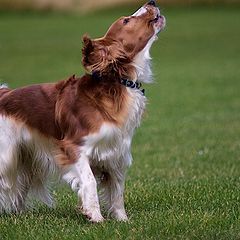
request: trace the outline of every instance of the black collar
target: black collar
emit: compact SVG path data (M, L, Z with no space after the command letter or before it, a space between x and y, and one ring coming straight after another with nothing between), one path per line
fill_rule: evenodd
M145 94L145 89L140 89L142 85L141 83L136 81L136 82L126 79L123 79L123 77L120 81L121 84L125 86L133 89L137 89L141 91L144 96Z
M121 84L127 87L134 89L140 90L140 91L144 97L145 94L145 89L140 89L142 84L140 82L134 81L136 82L123 78L121 78L120 81ZM92 75L93 78L97 80L100 80L101 78L101 77L98 72L93 72Z

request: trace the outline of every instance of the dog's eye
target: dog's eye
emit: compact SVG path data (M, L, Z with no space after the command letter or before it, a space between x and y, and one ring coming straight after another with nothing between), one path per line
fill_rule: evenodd
M123 24L125 25L131 20L129 18L125 18L123 21Z

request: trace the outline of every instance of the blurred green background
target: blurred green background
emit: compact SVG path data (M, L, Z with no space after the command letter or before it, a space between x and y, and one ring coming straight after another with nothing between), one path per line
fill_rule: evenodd
M75 206L77 202L75 194L67 187L54 189L54 196L58 202L55 209L49 209L41 205L37 209L19 215L0 215L0 239L155 239L240 239L240 7L237 3L209 1L177 1L176 6L173 2L162 1L161 7L162 13L167 19L167 26L153 46L151 51L153 60L152 64L155 81L152 85L144 86L149 102L146 115L134 138L133 147L134 162L129 171L126 186L126 208L130 219L130 223L120 223L109 221L99 225L91 225L80 215L76 213ZM100 10L96 7L78 11L64 8L59 12L50 7L40 11L16 7L16 1L7 1L14 5L14 11L8 6L0 11L0 82L7 82L12 88L40 82L51 82L66 78L75 73L80 76L84 73L81 64L81 36L87 32L93 38L102 36L114 20L120 16L132 14L139 6L139 2L116 5L111 1L109 6Z
M131 4L132 5L141 4L145 2L142 0L98 0L100 1L92 0L0 0L0 9L24 9L47 10L73 11L83 12L90 11L98 9L103 9L107 7L113 7L127 5ZM162 5L186 5L207 4L213 5L218 4L239 4L240 0L162 0L158 2Z

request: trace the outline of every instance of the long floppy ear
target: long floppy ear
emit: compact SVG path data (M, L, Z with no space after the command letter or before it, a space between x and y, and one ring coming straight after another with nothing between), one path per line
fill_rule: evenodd
M83 38L82 58L82 63L86 70L90 72L97 71L100 63L104 61L106 57L107 53L107 49L103 46L101 47L98 40L91 40L88 35L84 35Z
M91 73L96 72L101 76L106 75L118 75L121 77L125 76L126 77L131 73L132 76L133 66L130 65L131 62L129 57L128 57L123 49L123 46L120 44L111 40L105 39L100 39L92 40L86 35L84 35L83 40L82 59L82 63L86 70Z

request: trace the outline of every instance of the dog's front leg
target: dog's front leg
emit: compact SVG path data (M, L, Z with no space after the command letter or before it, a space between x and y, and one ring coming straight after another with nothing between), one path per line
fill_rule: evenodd
M100 222L104 220L104 219L101 214L100 209L97 191L97 184L94 176L90 167L89 160L84 154L81 154L81 155L79 159L70 169L65 175L64 173L63 179L67 181L71 185L72 189L78 193L80 209L83 214L86 215L89 220L93 222Z
M117 220L122 221L127 221L128 219L124 206L124 195L125 173L125 169L119 169L117 170L107 172L109 173L104 173L103 177L101 180L101 185L100 185L102 201L105 205L110 215Z
M89 160L86 156L82 155L79 160L76 164L77 171L79 172L80 180L80 188L78 192L78 196L81 198L81 202L82 206L80 206L83 214L87 216L90 220L91 221L95 222L99 222L104 220L101 214L100 209L97 191L97 185L96 180L94 176L90 167Z
M128 219L128 217L127 217L124 205L124 192L125 178L125 174L119 178L115 177L111 180L113 181L112 185L113 189L111 189L112 193L111 206L109 210L112 216L116 219L120 221L127 221Z

